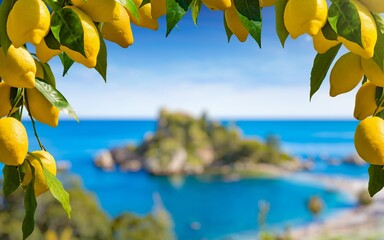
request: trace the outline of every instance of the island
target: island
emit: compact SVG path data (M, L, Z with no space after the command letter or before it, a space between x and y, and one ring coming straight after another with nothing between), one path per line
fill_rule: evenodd
M228 122L224 125L218 122L209 120L204 112L199 119L183 112L170 112L163 108L159 114L155 131L144 139L138 146L129 145L99 152L94 159L95 165L105 170L112 170L118 168L124 171L138 171L143 170L154 175L191 175L210 174L225 175L236 174L242 177L247 176L278 176L297 171L303 168L302 163L296 158L282 151L280 145L280 139L274 135L267 136L265 141L244 138L240 129L233 123Z

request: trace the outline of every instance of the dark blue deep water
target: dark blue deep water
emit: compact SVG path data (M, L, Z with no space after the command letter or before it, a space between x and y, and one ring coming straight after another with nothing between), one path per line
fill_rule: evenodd
M158 193L165 207L173 217L175 234L182 240L197 239L215 239L231 234L258 230L258 205L261 200L269 202L270 210L267 216L267 223L271 226L284 226L305 223L311 219L305 204L309 197L315 195L321 196L326 203L325 216L341 209L351 207L355 204L339 193L332 192L320 187L292 180L251 179L229 182L219 179L202 179L195 177L187 177L183 179L171 179L164 177L153 177L144 173L104 172L94 167L92 159L99 150L131 143L138 143L149 133L155 130L156 122L152 120L131 120L129 121L83 121L79 124L73 121L61 121L59 127L54 129L38 124L38 129L43 145L59 160L69 160L72 164L72 171L82 177L85 187L96 194L103 209L112 217L127 211L142 214L150 212L154 205L153 194ZM329 166L320 159L339 158L354 153L353 136L357 121L236 121L245 137L263 139L270 134L279 135L284 150L299 157L315 159L318 163L313 171L328 174L340 174L363 178L367 176L367 166L360 167L349 165ZM39 149L27 121L28 133L30 137L30 150ZM200 224L200 230L191 230L191 222ZM233 124L233 121L222 121L226 124Z

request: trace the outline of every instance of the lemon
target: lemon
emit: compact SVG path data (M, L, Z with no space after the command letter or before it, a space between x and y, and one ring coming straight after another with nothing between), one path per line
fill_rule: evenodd
M363 4L356 0L350 0L350 2L354 4L359 14L361 25L361 37L362 47L357 44L346 39L340 36L338 38L339 41L342 42L347 49L365 58L371 58L374 53L374 48L377 41L377 31L375 21L372 16L372 15L369 11Z
M323 54L327 52L329 49L339 44L339 41L335 40L329 40L324 37L323 33L321 29L317 34L313 36L313 44L315 49L319 54Z
M306 33L312 36L316 35L322 27L326 24L328 11L327 0L289 0L286 5L284 13L284 23L287 30L292 38L295 39L301 35Z
M74 11L79 17L83 28L84 34L84 48L85 56L78 52L72 50L65 46L61 46L61 50L63 50L68 56L70 58L76 62L80 63L89 68L95 67L97 63L97 58L100 48L100 41L98 31L91 18L82 11L75 7L71 6L69 7L65 7Z
M60 110L49 102L42 93L41 93L35 88L26 90L26 95L28 102L28 104L25 103L27 109L30 113L36 120L40 122L48 125L52 127L58 126ZM36 76L44 80L44 72L42 67L40 63L36 61L37 71Z
M72 0L72 4L87 14L93 21L98 22L108 22L119 19L119 14L117 6L118 5L115 0Z
M232 4L231 0L202 0L202 1L209 9L214 10L225 10L231 7L232 5Z
M380 0L360 0L361 3L367 7L370 11L378 13L383 13L384 11L384 1Z
M232 5L229 9L225 10L225 20L229 29L230 29L233 34L237 37L239 41L243 42L246 41L247 38L249 33L248 31L243 25L241 21L237 11L234 5Z
M12 44L9 48L6 56L0 47L0 75L3 81L9 85L13 87L20 88L31 88L35 87L35 82L36 66L34 62L33 58L29 52L23 47L17 48L15 48Z
M8 85L4 82L0 82L0 118L6 116L10 113L12 107L10 99L11 93L11 86ZM12 111L11 114L19 109L15 107Z
M367 118L361 121L357 127L355 132L354 139L354 143L356 150L360 157L370 164L377 165L384 165L384 147L383 149L384 141L384 120L378 117L370 117L372 118Z
M348 52L339 58L335 64L331 72L330 77L330 96L334 97L340 94L348 92L355 88L362 79L364 74L362 68L360 59L361 57L351 52Z
M49 60L55 56L60 54L62 51L59 49L50 49L46 44L45 40L43 39L36 47L36 55L39 60L44 63L48 62Z
M7 165L18 166L23 163L27 153L28 149L28 138L26 130L22 123L14 118L10 117L0 119L0 162L1 162Z
M266 7L275 5L276 1L277 0L259 0L259 3L260 7Z
M29 42L35 45L39 44L42 39L46 36L50 28L50 14L48 9L42 0L17 0L10 12L8 16L6 27L9 38L15 47L19 47Z
M373 59L368 59L362 58L361 60L362 68L364 72L364 73L369 80L371 82L377 86L384 87L384 73L376 63Z
M162 16L166 14L166 0L152 0L150 1L151 7L151 16L156 19L161 17Z
M130 19L129 15L125 9L124 7L119 4L118 4L120 11L120 18L117 20L111 21L113 22L105 23L102 27L102 31L101 31L104 38L108 40L116 43L122 47L125 48L133 44L134 40L131 28Z
M42 150L32 152L33 156L28 154L27 159L34 169L34 174L35 178L34 187L35 195L36 197L49 190L44 173L43 166L42 168L41 163L47 171L48 170L51 173L56 176L57 169L56 168L56 163L54 158L49 152ZM27 186L32 179L32 173L30 165L27 162L25 170L25 174L22 183L23 186ZM34 156L39 157L40 161L35 158Z
M354 117L359 120L362 120L369 116L373 115L376 110L378 106L377 106L375 98L376 96L376 85L368 81L367 82L363 84L357 92L355 100ZM377 112L379 112L384 108L380 107Z
M152 6L151 8L151 3L148 3L141 7L140 6L143 0L133 0L134 4L138 7L139 19L137 19L128 11L131 21L134 24L141 27L150 29L155 30L157 30L159 26L158 23L157 19L153 18L151 12Z

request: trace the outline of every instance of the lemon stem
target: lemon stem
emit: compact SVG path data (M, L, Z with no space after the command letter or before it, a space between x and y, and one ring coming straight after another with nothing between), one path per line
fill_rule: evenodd
M379 105L377 107L373 115L374 116L376 116L378 112L378 110L384 103L384 97L382 97L382 98Z
M37 140L39 145L42 150L46 150L41 142L36 129L36 125L34 120L29 110L28 113L28 114L31 120L33 129L34 130L34 134ZM25 100L27 108L27 109L31 109L29 107L28 97L27 96L27 91L24 92L25 96Z

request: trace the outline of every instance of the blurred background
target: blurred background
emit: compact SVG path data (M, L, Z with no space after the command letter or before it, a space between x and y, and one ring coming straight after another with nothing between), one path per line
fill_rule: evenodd
M186 240L221 239L380 239L383 207L382 196L376 196L373 202L367 192L368 166L356 155L353 144L353 135L358 122L352 118L355 91L333 98L329 97L329 83L325 81L319 92L309 102L309 78L315 53L311 37L303 36L294 41L288 39L285 48L281 47L274 29L274 8L263 8L262 50L250 37L245 43L239 43L234 37L228 44L223 24L223 14L203 8L196 28L188 14L165 39L165 18L160 19L160 29L155 32L133 26L135 44L124 50L108 42L108 81L106 85L96 72L76 64L63 79L59 59L53 59L50 63L57 78L57 87L73 106L80 118L80 124L63 115L56 130L41 124L36 125L40 138L46 148L56 159L60 171L59 176L70 193L73 212L72 220L68 220L64 212L48 192L39 198L35 232L30 239L134 239L179 239ZM24 216L21 191L6 199L0 194L0 239L21 239L21 220ZM30 151L40 148L33 135L31 123L24 119L30 138Z

